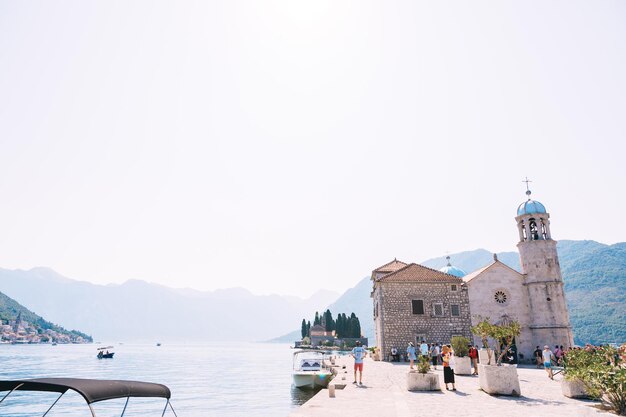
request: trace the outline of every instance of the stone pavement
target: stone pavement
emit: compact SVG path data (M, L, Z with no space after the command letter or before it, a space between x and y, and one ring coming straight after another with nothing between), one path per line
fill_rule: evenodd
M442 366L437 371L443 391L425 392L410 392L406 390L406 374L409 368L407 363L394 364L386 362L376 362L367 357L364 366L363 387L358 387L352 384L353 379L352 360L348 357L342 357L337 360L337 364L346 365L346 375L340 367L340 372L333 382L347 384L344 390L336 390L336 398L330 398L326 389L322 390L310 400L289 415L289 417L328 417L337 416L346 417L381 416L385 417L464 416L495 416L518 417L548 416L552 417L565 416L569 417L602 416L615 415L599 409L596 401L570 399L562 395L560 381L562 375L557 375L554 381L549 380L545 371L534 367L526 367L518 368L522 397L491 396L480 390L477 376L456 376L456 391L446 391L443 382ZM345 374L345 381L341 379Z

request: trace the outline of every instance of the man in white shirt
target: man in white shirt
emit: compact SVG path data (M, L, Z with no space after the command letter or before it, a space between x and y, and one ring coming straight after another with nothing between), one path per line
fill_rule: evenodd
M544 367L546 370L550 379L553 379L552 362L555 358L553 354L548 345L545 345L542 353L544 365Z

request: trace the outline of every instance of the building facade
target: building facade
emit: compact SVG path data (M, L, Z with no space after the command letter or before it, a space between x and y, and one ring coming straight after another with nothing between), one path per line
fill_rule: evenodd
M495 323L505 323L515 320L521 324L521 334L514 340L519 361L529 362L536 347L548 345L552 348L556 345L573 346L573 336L564 291L556 244L551 235L549 214L542 203L530 199L531 190L527 190L528 200L519 205L515 219L519 237L518 248L520 259L521 273L498 261L495 255L492 263L468 275L449 264L439 272L416 264L408 264L395 260L373 271L372 275L375 330L378 342L386 357L392 347L402 348L410 341L444 342L449 343L451 336L459 334L473 339L480 346L480 338L471 335L470 328L484 317Z
M402 353L410 341L416 345L423 340L429 343L435 342L448 343L453 336L471 337L470 327L471 317L467 287L461 278L414 263L408 264L395 260L372 271L374 316L376 339L384 357L388 357L394 346Z

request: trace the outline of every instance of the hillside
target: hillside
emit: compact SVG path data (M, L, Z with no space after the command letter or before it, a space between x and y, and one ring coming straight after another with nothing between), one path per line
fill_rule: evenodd
M47 321L6 295L0 292L0 324L6 327L19 319L22 329L21 333L24 338L35 339L42 339L42 341L62 341L73 342L78 341L93 342L92 337L76 330L67 330L62 327ZM18 335L14 333L14 329L4 328L0 332L3 336L3 340L10 341Z
M609 246L604 245L598 246L597 242L593 242L594 245L581 246L580 255L561 262L565 285L565 290L576 341L580 344L588 340L593 343L614 342L626 342L626 243L620 243Z

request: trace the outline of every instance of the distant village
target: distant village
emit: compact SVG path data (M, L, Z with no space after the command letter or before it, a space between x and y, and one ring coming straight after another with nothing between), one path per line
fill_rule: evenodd
M15 320L2 320L0 327L0 344L28 344L51 343L65 344L76 343L89 343L92 341L80 335L69 332L61 332L50 329L39 329L33 324L23 320L20 313Z

